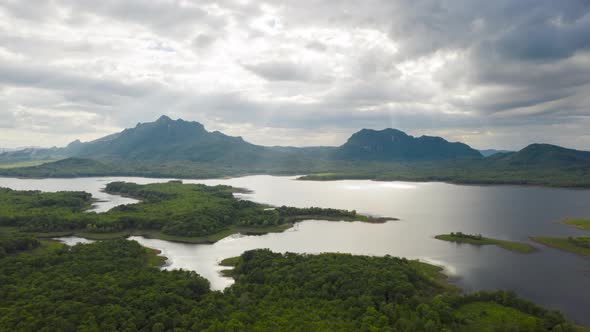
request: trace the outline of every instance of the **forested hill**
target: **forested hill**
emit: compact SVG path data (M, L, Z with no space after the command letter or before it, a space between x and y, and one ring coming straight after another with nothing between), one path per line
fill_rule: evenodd
M459 158L482 158L481 154L467 145L462 143L451 143L440 137L422 136L416 138L398 130L389 128L380 131L364 129L352 135L345 144L338 148L334 156L339 159L352 160L408 161L452 159Z
M532 144L517 152L501 153L494 154L487 159L490 164L502 165L525 166L556 167L569 167L573 168L580 167L590 167L590 152L571 149L549 144Z
M80 143L68 146L68 154L80 157L108 160L132 160L141 161L150 160L161 161L180 160L210 162L215 161L223 161L230 162L242 160L250 160L259 156L264 152L264 148L245 142L242 138L228 136L218 132L208 132L199 122L189 122L182 120L175 121L163 115L156 122L139 124L135 128L127 129L118 134L87 143Z

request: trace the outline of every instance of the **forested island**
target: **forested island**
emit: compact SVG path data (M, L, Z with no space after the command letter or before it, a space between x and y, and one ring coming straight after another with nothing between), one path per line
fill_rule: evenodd
M495 245L504 249L515 252L522 253L529 253L535 251L535 247L525 243L494 239L492 238L484 237L480 234L467 234L460 232L452 232L449 234L443 234L435 236L436 239L452 242L459 243L465 243L473 245Z
M282 231L292 226L294 222L309 219L379 222L395 218L378 218L361 215L354 211L320 208L271 207L245 200L236 199L233 195L238 189L227 186L209 186L198 184L184 184L180 181L142 185L120 182L109 183L105 190L110 193L124 195L139 199L140 203L118 206L104 213L86 212L92 202L91 194L81 192L68 192L44 193L37 191L18 191L0 188L0 227L7 227L45 237L65 236L73 234L93 239L108 239L126 237L132 234L175 241L198 243L211 243L233 233L262 233Z
M113 240L69 247L61 245L45 246L10 254L0 260L0 330L21 331L61 330L68 331L351 331L577 331L576 327L566 321L560 313L541 308L508 292L484 292L462 295L453 287L445 283L438 267L401 258L356 256L345 254L302 255L273 253L268 250L248 251L233 261L234 267L231 274L237 282L224 292L210 290L208 281L193 272L177 270L167 271L154 268L153 254L134 241Z

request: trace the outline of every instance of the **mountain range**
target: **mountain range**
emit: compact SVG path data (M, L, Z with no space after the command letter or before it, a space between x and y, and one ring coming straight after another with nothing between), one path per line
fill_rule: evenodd
M181 119L173 120L164 115L154 122L141 123L132 128L89 142L83 143L77 140L62 148L38 149L28 149L0 154L0 160L21 161L35 159L83 158L119 162L148 161L182 161L230 164L254 164L261 160L278 160L294 157L316 159L383 161L404 161L435 160L461 158L482 158L481 154L464 143L451 143L439 137L424 136L416 138L396 129L385 129L380 131L364 129L351 136L346 143L339 147L270 147L251 144L239 137L232 137L217 131L208 132L201 123L185 121Z
M590 186L590 152L575 150L547 144L532 144L517 152L505 152L499 151L487 156L463 143L448 141L440 137L426 136L414 137L396 129L373 130L363 129L355 133L341 146L329 147L271 147L252 144L239 137L232 137L217 131L207 131L202 124L163 116L154 122L140 123L134 127L90 142L74 141L66 146L45 149L33 148L0 153L0 164L36 161L49 161L39 166L0 169L0 175L10 176L61 177L76 176L127 175L196 178L251 174L313 174L307 178L318 179L342 179L346 178L427 181L442 181L468 183L536 184L562 186Z

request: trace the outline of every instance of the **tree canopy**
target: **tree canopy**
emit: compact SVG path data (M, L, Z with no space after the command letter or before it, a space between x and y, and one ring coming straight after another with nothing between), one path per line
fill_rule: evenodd
M35 254L14 254L0 259L0 330L14 331L306 331L473 331L475 326L483 330L488 327L500 327L504 330L539 331L559 330L572 331L572 326L558 313L543 309L508 292L480 293L461 295L440 280L439 269L430 265L395 257L371 257L340 254L302 255L289 253L280 254L265 250L247 251L239 258L232 273L237 282L223 292L210 291L208 281L193 272L179 270L167 271L150 266L149 252L135 241L115 240L42 251ZM515 318L505 319L506 313ZM487 316L481 312L490 310Z

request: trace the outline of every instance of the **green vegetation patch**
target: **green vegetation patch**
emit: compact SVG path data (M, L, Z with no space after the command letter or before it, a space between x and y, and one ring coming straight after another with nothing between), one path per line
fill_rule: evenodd
M530 237L534 241L543 244L547 246L566 251L572 252L581 255L590 256L590 236L571 237L565 238L546 237L542 236Z
M232 275L237 281L224 292L210 291L209 282L193 272L176 270L168 271L154 268L149 256L154 254L133 241L113 240L40 251L36 255L12 254L0 259L0 331L38 331L42 330L85 331L168 331L414 331L461 331L482 323L472 318L472 304L485 303L496 311L510 312L518 321L534 319L538 331L575 331L559 313L546 310L506 292L486 292L464 295L443 285L439 268L426 264L401 258L357 256L345 254L302 255L289 253L280 254L265 250L252 250L223 263L236 266Z
M300 177L299 180L321 181L329 181L351 179L362 179L382 181L443 182L461 184L499 185L534 185L554 187L590 188L590 169L588 165L577 167L569 167L565 164L555 164L548 162L529 162L525 160L514 160L506 154L497 154L497 155L481 159L465 159L411 162L333 162L322 166L320 171L305 172L309 175Z
M233 195L238 189L226 186L208 186L200 184L184 184L179 181L142 185L120 182L109 183L106 187L106 191L113 194L119 194L139 199L140 203L118 206L104 213L85 212L92 203L92 195L82 192L43 193L38 191L18 191L0 188L0 227L7 227L34 234L41 237L53 237L75 235L97 240L123 238L132 235L142 235L148 237L181 242L200 243L213 243L233 233L260 234L271 232L280 232L292 226L294 222L307 219L383 222L386 218L378 218L361 215L353 211L312 207L308 208L296 208L283 206L270 209L264 205L245 200L236 199Z
M29 235L24 234L10 233L0 233L0 258L4 257L10 254L16 253L18 252L29 251L41 246L41 242L37 239Z
M155 267L159 267L165 264L167 260L167 257L161 256L162 251L155 249L149 248L145 248L147 255L145 256L146 258L147 265Z
M240 257L238 255L237 257L233 257L227 258L222 260L219 264L221 266L235 267L240 261Z
M224 259L219 263L220 266L231 267L231 269L225 269L220 271L221 274L226 277L233 277L234 275L234 270L233 268L240 262L240 258L239 256L237 257L232 257Z
M524 243L509 241L501 240L490 238L484 237L480 234L475 235L469 234L465 234L461 232L453 232L449 234L444 234L435 236L435 238L440 240L458 243L465 243L475 245L495 245L510 251L521 253L530 253L536 250L534 246Z
M565 224L570 225L583 230L590 230L590 219L585 219L569 218L564 221Z
M485 332L506 331L542 331L544 328L542 320L511 307L507 307L494 302L476 302L464 305L458 308L457 313L458 318L466 324L460 331L468 332L473 331Z

